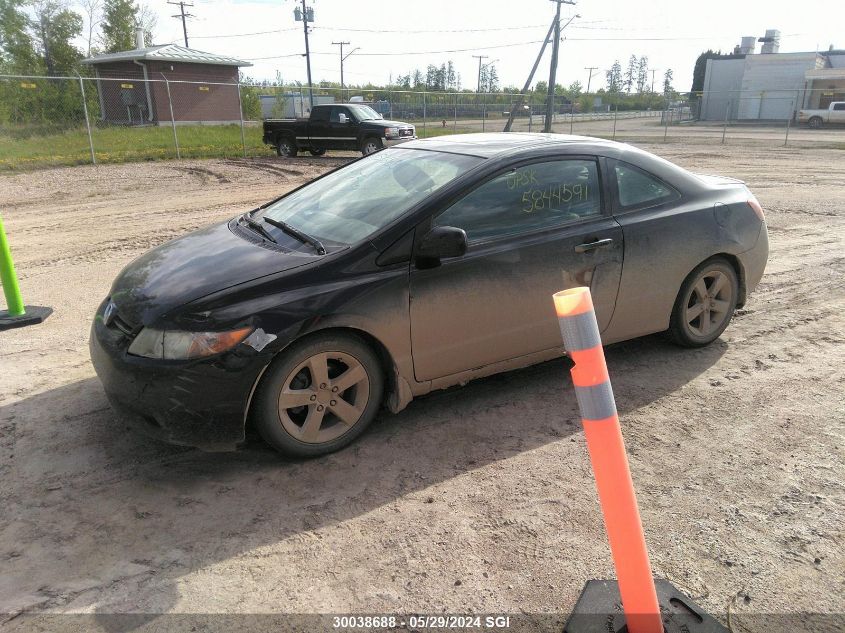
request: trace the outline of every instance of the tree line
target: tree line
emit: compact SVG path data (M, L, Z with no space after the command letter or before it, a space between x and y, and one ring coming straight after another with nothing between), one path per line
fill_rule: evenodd
M131 0L79 0L78 5L72 5L66 0L0 0L0 71L5 74L45 75L49 76L70 75L83 70L80 64L83 58L102 53L111 53L135 48L135 27L144 28L147 42L151 42L156 24L156 17L149 5ZM80 38L85 41L85 49L81 50L73 42Z

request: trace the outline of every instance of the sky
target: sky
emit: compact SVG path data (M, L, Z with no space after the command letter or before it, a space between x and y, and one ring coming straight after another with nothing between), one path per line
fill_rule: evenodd
M488 55L483 63L494 62L502 85L523 86L554 14L555 6L551 0L414 0L308 0L316 15L310 37L313 81L340 81L339 49L332 41L349 41L344 53L359 47L344 63L346 83L386 83L400 75L452 60L462 78L462 88L476 88L478 61L472 55ZM578 0L576 6L562 5L563 24L576 15L562 33L557 83L568 85L577 79L586 89L590 67L594 67L591 89L605 86L605 71L618 59L624 68L631 54L649 57L649 67L657 70L655 88L659 91L666 68L673 69L675 90L689 91L697 54L709 48L730 52L743 35L763 36L767 29L781 30L780 52L827 50L830 44L845 49L845 4L836 0L805 0L798 5L780 0L716 0L690 2L683 0L653 0L645 2L624 2L616 0ZM190 48L233 56L255 64L242 70L253 79L276 79L277 71L285 82L306 81L302 23L294 20L295 0L193 0L187 27ZM179 8L160 0L146 0L159 15L154 43L183 43L181 20L171 17ZM549 46L533 80L549 80Z

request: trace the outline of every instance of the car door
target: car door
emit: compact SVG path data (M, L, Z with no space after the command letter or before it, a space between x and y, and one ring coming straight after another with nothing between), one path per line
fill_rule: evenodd
M340 149L354 150L358 149L355 121L349 108L344 106L333 106L332 109L329 124L329 133L332 138L331 143L333 147Z
M845 102L832 104L832 109L830 115L830 123L836 123L841 124L845 123Z
M431 220L432 225L460 227L468 233L468 250L464 256L443 260L436 268L422 268L412 263L410 276L412 349L416 379L423 382L525 355L563 346L551 294L568 287L590 285L601 329L606 327L612 315L620 279L623 255L622 230L609 213L597 157L581 156L538 160L517 165L497 173L465 193ZM422 235L429 226L417 230Z
M333 108L332 106L315 106L312 111L309 119L308 132L309 141L313 149L323 149L331 147L329 139L331 132L329 119Z

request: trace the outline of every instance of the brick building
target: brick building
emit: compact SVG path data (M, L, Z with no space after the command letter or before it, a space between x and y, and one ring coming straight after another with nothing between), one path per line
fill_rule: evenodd
M145 46L140 28L136 40L137 48L132 50L94 56L82 62L92 67L96 77L100 103L100 119L107 123L128 125L170 125L173 119L177 124L216 123L230 123L240 121L238 82L239 67L252 65L248 62L187 48L173 44Z

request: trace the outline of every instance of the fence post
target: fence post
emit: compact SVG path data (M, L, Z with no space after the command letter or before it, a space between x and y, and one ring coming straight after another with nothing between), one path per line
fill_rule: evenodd
M427 115L426 108L426 93L424 90L422 94L423 100L423 138L427 138L427 128L426 119Z
M787 120L784 147L788 146L788 141L791 121L793 116L793 113L795 105L795 101L791 101L789 116Z
M573 133L574 117L574 103L572 103L570 107L570 135L574 134Z
M664 114L664 135L663 142L665 143L667 142L668 130L670 112L669 102L667 97L666 108Z
M240 78L238 77L237 89L238 95L240 126L241 135L242 143L243 157L246 158L247 154L246 153L245 138L244 125L243 106L242 102L241 89Z
M485 94L485 98L482 102L482 132L486 132L486 96Z
M169 87L169 81L163 73L161 73L166 85L166 90L168 98L169 112L170 112L172 128L175 146L177 154L177 159L181 159L181 155L179 146L177 133L170 88Z
M77 72L77 76L79 79L83 109L86 125L92 164L96 165L96 160L88 112L86 98L82 76Z
M458 114L458 96L459 96L456 92L455 97L454 124L453 129L456 133Z
M721 144L725 144L726 132L730 112L732 105L732 101L729 101L726 107L725 119L723 126L723 132L721 142Z
M615 141L616 135L617 124L618 116L618 96L614 108L614 116L613 127L612 140Z

